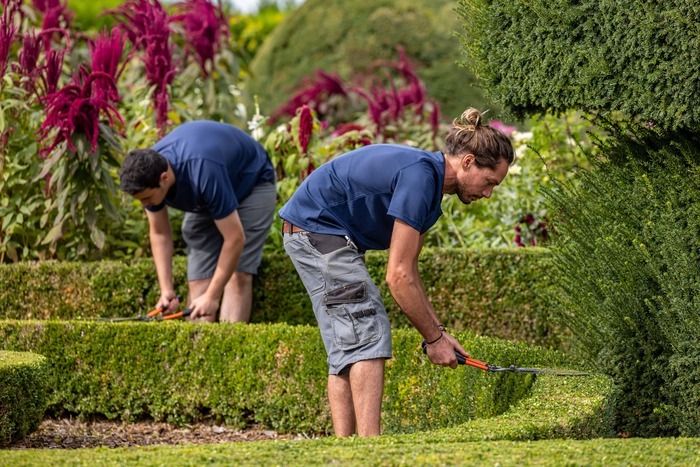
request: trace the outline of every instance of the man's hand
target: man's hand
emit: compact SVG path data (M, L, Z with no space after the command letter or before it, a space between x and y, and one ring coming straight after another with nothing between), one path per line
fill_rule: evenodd
M189 306L191 313L191 319L195 319L207 316L215 316L220 304L218 300L211 299L206 293L192 300Z
M178 308L180 303L175 291L171 290L161 292L161 294L156 307L162 311L170 313L175 312Z
M456 351L465 356L469 356L467 352L455 338L443 331L442 337L432 344L428 344L426 347L426 352L430 361L434 364L444 366L448 366L452 368L456 368L458 364L455 354Z

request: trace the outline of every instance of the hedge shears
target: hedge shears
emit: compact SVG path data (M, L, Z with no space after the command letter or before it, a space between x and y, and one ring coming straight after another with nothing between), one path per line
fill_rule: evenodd
M186 308L183 310L172 312L174 313L164 314L167 310L167 306L157 307L145 314L141 314L129 317L101 318L100 321L114 322L137 321L160 321L175 320L189 316L192 312L190 308Z
M565 370L542 368L533 368L519 367L515 365L505 366L498 366L463 355L455 350L455 354L458 364L469 366L488 372L499 373L505 372L520 373L534 374L538 375L542 374L564 376L587 376L589 373L573 370ZM427 344L425 340L421 344L424 353L427 353Z

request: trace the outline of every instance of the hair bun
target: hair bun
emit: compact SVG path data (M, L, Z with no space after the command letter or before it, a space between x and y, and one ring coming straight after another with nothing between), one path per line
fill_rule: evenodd
M465 132L474 132L481 124L482 113L475 108L468 108L457 118L453 121L453 125L458 133Z

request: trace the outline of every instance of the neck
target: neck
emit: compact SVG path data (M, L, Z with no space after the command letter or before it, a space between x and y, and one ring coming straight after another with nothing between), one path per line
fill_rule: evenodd
M168 166L167 172L166 187L166 191L170 189L175 183L176 179L175 174L169 163Z
M457 170L460 163L459 158L444 154L445 162L445 173L443 185L443 194L453 194L456 192L457 184Z

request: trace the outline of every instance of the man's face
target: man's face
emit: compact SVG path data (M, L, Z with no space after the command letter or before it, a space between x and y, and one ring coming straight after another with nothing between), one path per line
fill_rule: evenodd
M135 199L141 202L144 207L149 207L156 206L161 204L165 198L167 194L167 190L161 183L161 186L156 188L149 188L137 193L133 195Z
M489 198L494 188L501 183L507 174L509 166L505 160L501 159L498 165L493 169L486 167L480 167L477 165L473 155L466 155L462 159L457 177L457 187L456 194L463 203L468 204L482 198Z

